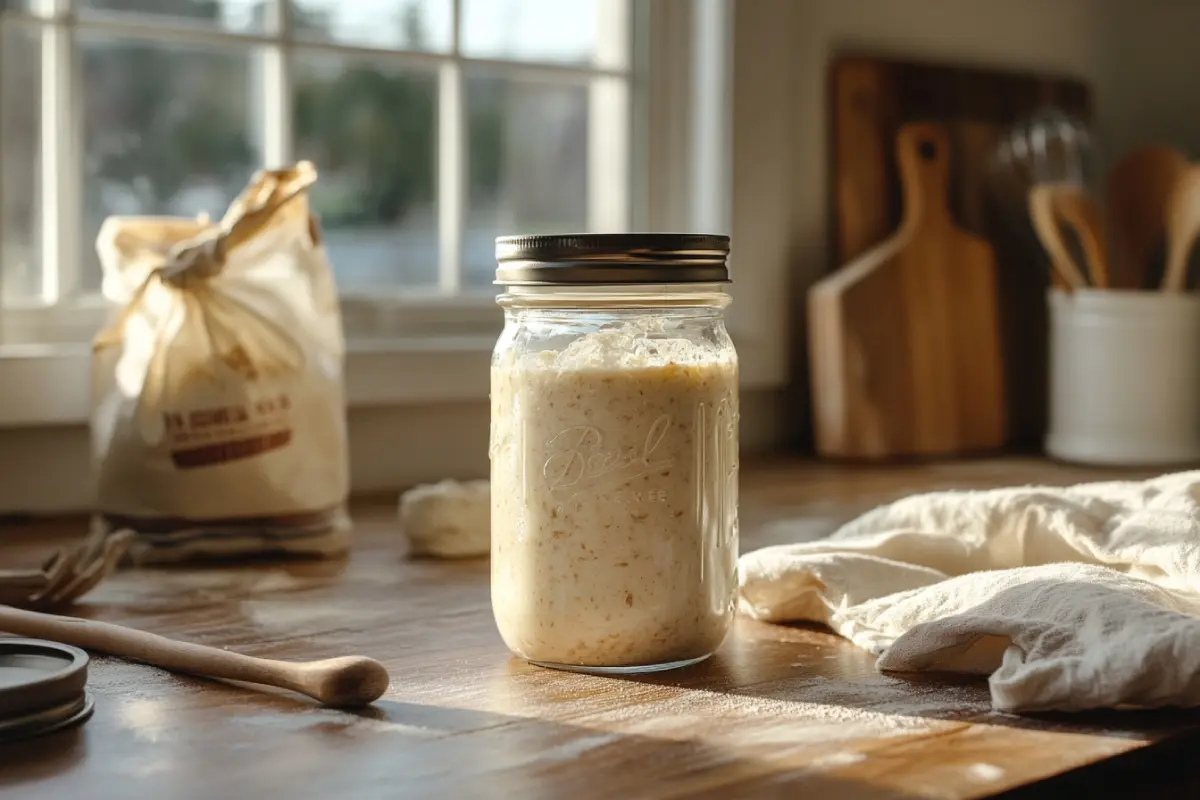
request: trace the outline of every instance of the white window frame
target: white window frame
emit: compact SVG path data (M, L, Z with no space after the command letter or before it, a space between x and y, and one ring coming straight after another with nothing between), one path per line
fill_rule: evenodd
M629 167L626 181L588 181L592 187L608 187L589 196L589 226L594 230L697 230L731 233L731 139L732 0L628 0L627 11L613 18L633 33L627 58L608 52L608 66L597 68L462 58L457 52L459 0L454 0L455 52L450 55L376 50L339 44L320 45L327 50L377 59L438 65L442 105L451 102L438 119L443 132L460 131L463 66L477 62L502 71L539 77L560 75L579 81L582 74L628 80L628 101L611 84L592 90L591 120L621 118L626 125L595 125L589 133L603 141L589 155L589 172L611 170L622 162ZM353 408L486 399L490 352L502 321L492 295L461 293L458 278L458 246L465 199L462 152L439 155L440 283L436 290L423 293L408 291L388 297L344 295L343 308L348 344L346 371L348 401ZM87 418L89 348L85 343L110 310L99 299L34 309L0 308L0 427L83 423ZM64 0L42 0L64 24L47 28L45 47L53 37L56 80L70 81L70 24L80 24ZM81 174L72 160L82 148L54 139L51 166L43 172L62 191L77 191ZM265 153L267 163L288 161L290 115L268 126ZM177 35L195 41L247 41L260 44L281 44L275 35L258 36L191 28ZM161 38L164 27L124 21L103 22L111 31ZM288 97L287 45L282 43L269 90ZM58 236L52 246L71 252L79 240ZM59 292L72 287L69 270L55 277ZM60 105L64 86L57 86L55 113L73 113ZM78 220L63 217L60 223L78 233Z

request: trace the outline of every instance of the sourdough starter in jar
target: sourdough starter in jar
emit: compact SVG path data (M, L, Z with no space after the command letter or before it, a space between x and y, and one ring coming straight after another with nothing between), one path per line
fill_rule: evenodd
M732 622L737 548L737 365L732 346L723 349L654 332L656 319L635 317L625 324L584 334L562 350L499 351L492 372L492 597L497 626L510 649L527 660L552 665L607 669L665 667L706 657L720 645Z

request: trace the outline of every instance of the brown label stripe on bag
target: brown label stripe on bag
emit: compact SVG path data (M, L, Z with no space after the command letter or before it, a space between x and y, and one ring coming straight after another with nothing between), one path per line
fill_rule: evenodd
M292 429L285 429L238 440L210 444L197 447L171 451L172 461L178 469L187 469L214 465L252 457L266 452L284 447L292 440Z

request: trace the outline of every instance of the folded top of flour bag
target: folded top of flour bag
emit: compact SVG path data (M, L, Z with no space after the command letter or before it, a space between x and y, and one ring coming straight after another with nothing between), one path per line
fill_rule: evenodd
M914 496L870 511L823 540L759 549L740 558L740 611L769 622L806 621L821 623L879 656L878 668L889 671L954 671L988 675L993 707L1005 712L1200 705L1200 470L1167 475L1147 481L1089 483L1066 488L1028 487L976 492L940 492Z

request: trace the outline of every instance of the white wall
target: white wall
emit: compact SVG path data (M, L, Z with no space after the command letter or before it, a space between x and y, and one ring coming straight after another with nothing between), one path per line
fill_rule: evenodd
M825 64L838 47L969 64L1067 74L1086 79L1092 86L1097 128L1105 155L1110 159L1131 146L1165 140L1200 152L1200 93L1195 86L1200 64L1200 2L1193 0L764 0L740 0L743 16L760 26L770 23L762 18L784 13L792 15L790 31L796 110L816 136L805 140L798 150L796 168L807 176L824 178L825 96ZM824 213L823 185L807 180L799 184L799 216L809 220Z
M1200 3L1194 0L1107 0L1104 5L1104 57L1098 82L1099 125L1106 154L1111 158L1128 148L1151 143L1166 142L1185 149L1194 158L1200 154Z

